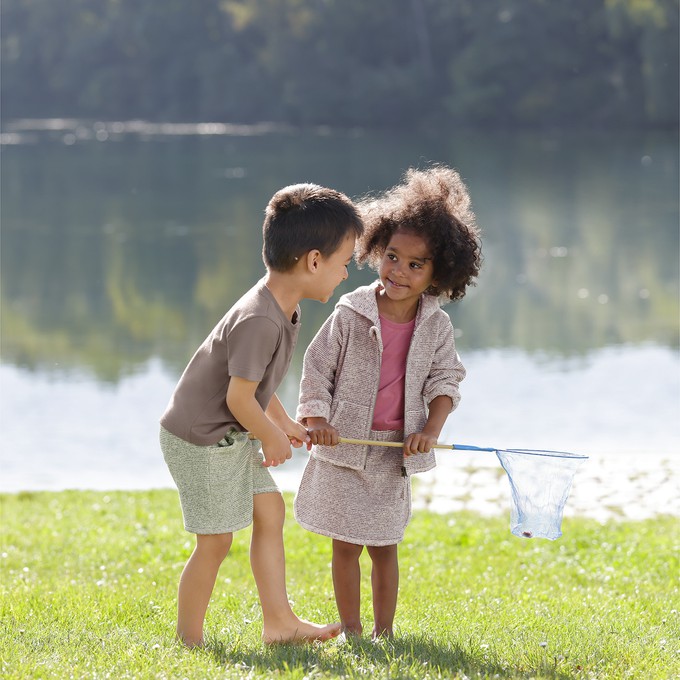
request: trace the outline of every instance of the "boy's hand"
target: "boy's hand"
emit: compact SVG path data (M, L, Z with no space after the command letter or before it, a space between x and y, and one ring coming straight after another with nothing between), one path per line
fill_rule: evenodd
M292 457L291 447L291 443L287 435L282 430L278 430L273 435L262 441L262 449L264 456L263 466L268 467L275 467L285 462Z
M334 446L338 444L339 440L339 434L337 430L327 422L325 418L312 417L307 419L307 430L311 443L317 445L321 445Z
M298 448L307 443L307 449L311 448L311 441L306 429L298 422L291 420L289 426L284 429L293 447Z
M413 433L406 438L403 449L405 457L406 456L414 455L420 453L426 453L432 450L437 443L437 437L425 432L420 432L418 433Z

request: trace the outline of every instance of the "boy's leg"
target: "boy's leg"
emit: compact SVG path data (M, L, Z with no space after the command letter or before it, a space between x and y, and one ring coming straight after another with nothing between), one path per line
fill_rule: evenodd
M203 644L203 625L208 605L220 566L231 546L233 534L196 535L196 546L181 575L178 593L178 608L177 637L190 647Z
M374 626L372 637L386 636L391 637L393 633L393 625L396 609L399 582L398 549L397 543L392 545L367 547L372 561L371 581L373 598Z
M291 609L288 599L285 576L285 554L283 540L283 527L285 515L285 506L281 494L277 492L256 494L253 503L253 525L250 554L251 566L256 583L263 613L263 640L268 643L289 643L331 639L340 633L339 623L322 626L305 621L297 617Z
M359 558L364 546L349 543L334 539L332 554L332 571L336 602L341 620L342 629L346 634L361 635L362 629L360 614L360 584L361 576Z

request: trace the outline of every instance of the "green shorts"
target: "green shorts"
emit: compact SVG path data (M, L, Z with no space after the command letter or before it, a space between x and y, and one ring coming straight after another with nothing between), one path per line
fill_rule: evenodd
M249 526L253 519L253 495L263 493L280 492L268 468L262 465L263 457L258 440L250 440L245 433L232 433L213 446L198 446L182 440L161 427L160 442L166 463L178 489L185 527L187 531L197 534L217 534L230 533Z

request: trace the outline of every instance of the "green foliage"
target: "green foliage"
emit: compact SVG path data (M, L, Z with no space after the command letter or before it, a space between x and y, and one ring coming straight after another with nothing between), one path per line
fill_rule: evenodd
M488 0L484 2L437 0L205 0L189 3L178 0L140 3L135 0L4 0L1 11L2 51L2 98L5 117L90 117L102 119L273 121L307 125L414 127L450 120L467 125L625 125L676 126L678 121L678 0L572 0L558 3L545 0Z
M257 596L248 564L248 530L237 533L231 553L222 567L207 618L208 644L204 650L187 651L173 641L177 580L192 547L191 537L182 530L179 506L174 490L141 492L94 492L24 493L0 496L2 539L0 554L1 673L4 678L320 678L501 678L565 680L575 678L668 680L680 669L678 590L680 535L677 518L604 524L585 519L564 520L564 536L556 542L519 540L509 533L507 518L484 518L469 514L444 515L416 512L400 550L401 584L396 640L373 644L366 638L351 643L265 648L259 641L261 626ZM329 566L329 542L298 527L289 515L286 527L289 594L299 615L322 622L336 618ZM363 556L362 608L365 625L370 628L369 561Z

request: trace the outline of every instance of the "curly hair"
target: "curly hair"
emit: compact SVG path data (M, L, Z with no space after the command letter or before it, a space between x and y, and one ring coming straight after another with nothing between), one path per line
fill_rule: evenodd
M462 299L468 286L475 285L474 280L478 275L482 260L480 235L471 206L469 193L458 172L445 166L436 165L424 170L410 168L405 174L401 183L377 196L368 196L357 203L364 225L364 232L357 246L356 258L359 265L367 264L376 271L393 234L398 231L412 233L425 239L433 257L433 278L436 283L426 292L445 301Z

